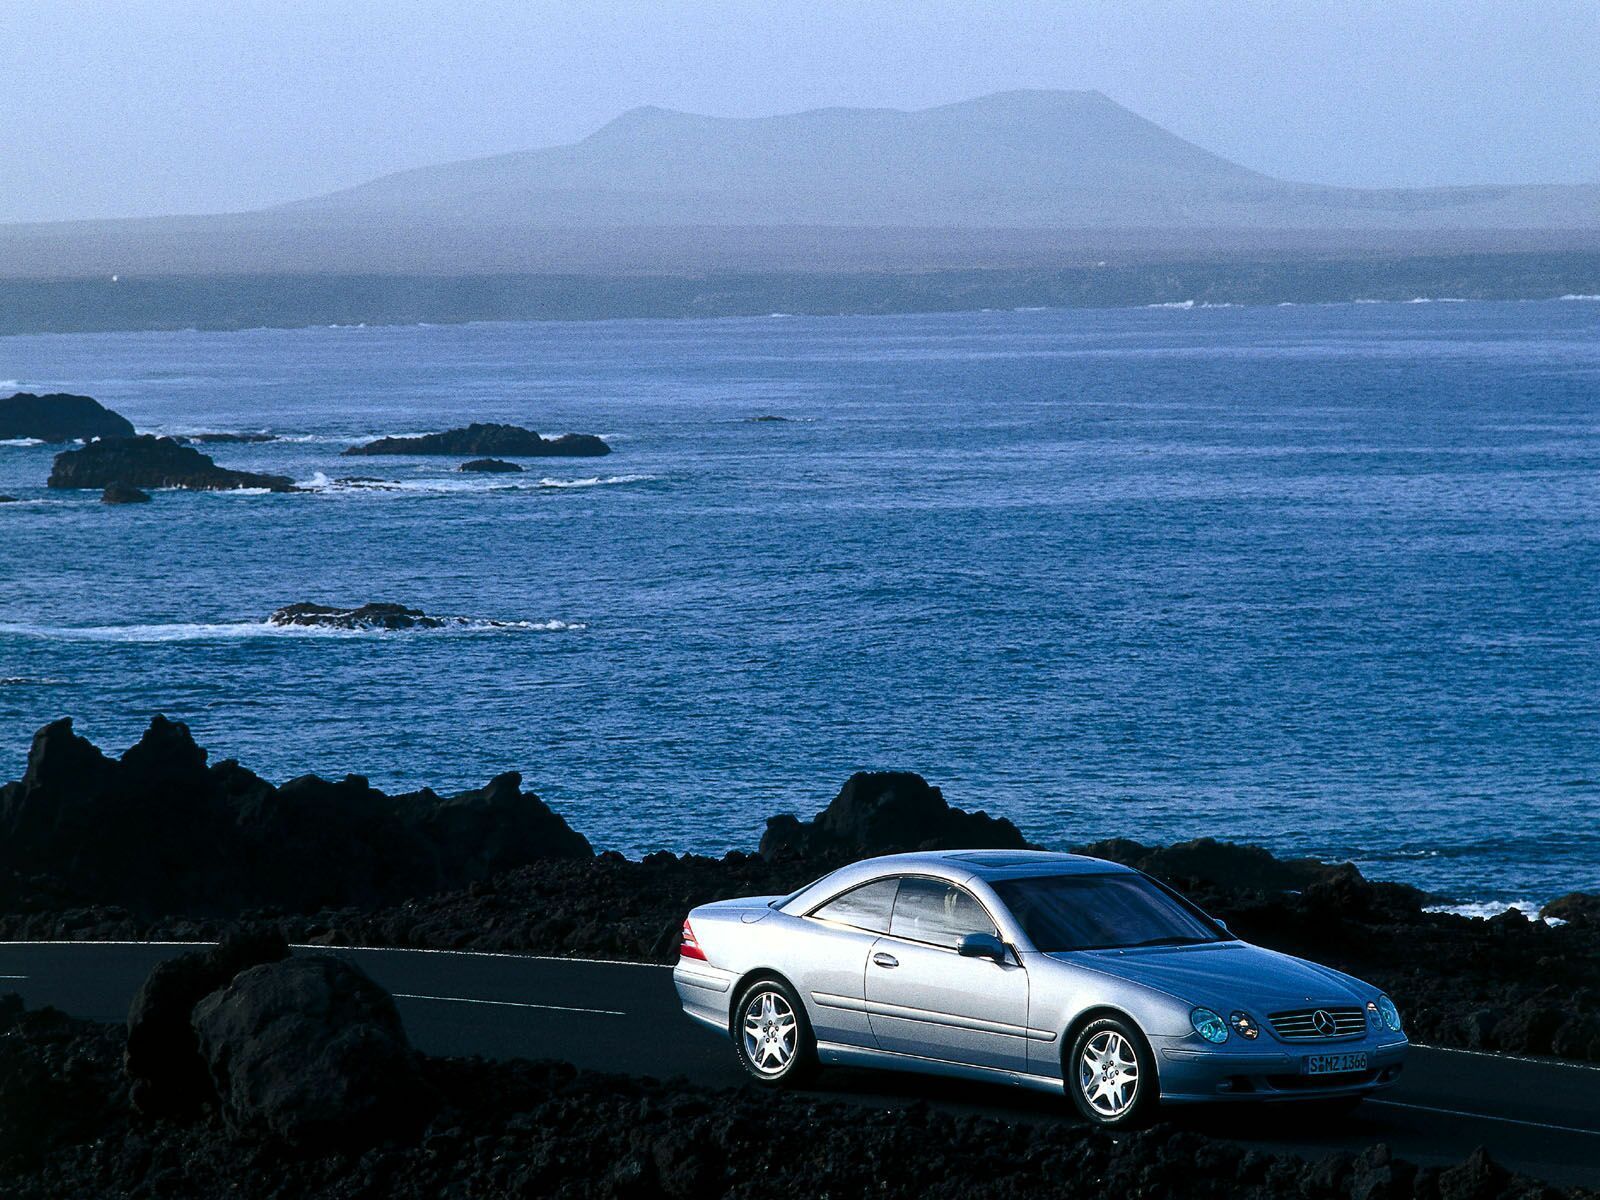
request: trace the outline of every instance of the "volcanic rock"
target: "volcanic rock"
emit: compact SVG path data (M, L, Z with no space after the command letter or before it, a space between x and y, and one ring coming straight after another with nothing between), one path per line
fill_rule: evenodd
M43 395L20 392L0 401L0 439L30 438L52 443L101 438L132 438L137 431L130 421L89 397L62 393Z
M301 601L281 608L268 615L267 622L274 625L318 627L351 630L395 630L440 628L448 623L446 619L430 616L419 610L392 603L370 603L354 608L342 608Z
M9 503L15 503L19 502L19 498L8 495L0 494L0 504Z
M542 457L594 457L609 454L612 449L600 437L587 434L565 434L549 440L526 428L504 424L473 423L467 427L415 437L387 437L346 449L344 455L425 455Z
M903 851L966 848L1026 848L1030 845L1008 819L991 817L985 812L970 813L948 805L939 789L930 785L922 776L911 772L859 772L851 776L825 810L807 823L788 813L769 818L758 851L769 858L784 854L828 858L869 856Z
M211 766L185 726L157 716L140 742L115 761L74 733L68 719L47 725L36 734L23 779L0 788L0 912L39 906L48 895L52 906L113 905L150 916L181 911L198 916L230 916L263 904L306 913L325 906L386 904L466 885L489 873L549 857L588 858L590 845L535 796L520 791L520 776L503 774L484 787L444 798L428 790L389 797L356 775L334 782L310 774L276 787L230 760Z
M134 998L128 1017L124 1072L131 1084L130 1097L136 1109L149 1116L183 1116L192 1114L213 1098L209 1076L192 1024L193 1010L203 998L228 984L240 971L259 964L279 961L289 956L289 947L279 932L235 932L214 947L163 961L154 968Z
M464 463L457 469L462 472L497 473L520 473L525 470L521 465L494 458L479 458Z
M209 456L168 438L143 435L92 442L81 449L58 454L46 486L53 488L105 488L117 483L142 488L180 488L200 490L226 490L244 488L262 488L277 492L295 491L293 480L284 476L237 471L218 467Z
M191 1021L225 1121L235 1133L268 1133L300 1146L353 1145L414 1130L428 1116L421 1075L392 998L352 963L316 954L248 968L198 1004Z
M746 418L747 422L754 423L787 423L791 419L780 415L768 414L762 414L753 416Z
M118 482L107 486L102 493L101 502L108 504L127 504L148 503L152 500L149 494L137 488Z
M1546 904L1540 911L1540 917L1546 919L1558 919L1563 921L1588 923L1600 927L1600 894L1573 892L1560 897Z

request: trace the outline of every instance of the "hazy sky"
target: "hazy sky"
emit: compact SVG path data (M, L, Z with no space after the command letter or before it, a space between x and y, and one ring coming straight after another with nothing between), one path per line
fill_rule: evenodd
M1294 179L1372 186L1500 182L1600 182L1600 0L1379 0L1345 3L1149 0L1006 2L1002 0L801 0L791 3L456 0L0 0L0 221L241 209L309 195L409 166L575 140L629 107L647 103L724 115L760 115L826 105L922 107L1015 87L1096 88L1176 133L1256 169Z

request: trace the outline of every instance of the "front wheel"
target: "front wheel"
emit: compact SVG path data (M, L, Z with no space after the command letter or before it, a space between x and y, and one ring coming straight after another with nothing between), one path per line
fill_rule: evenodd
M1106 1128L1127 1129L1147 1122L1158 1101L1158 1084L1154 1059L1142 1034L1127 1021L1113 1016L1094 1020L1078 1032L1064 1064L1066 1088L1081 1115L1092 1124Z
M744 991L735 1005L731 1031L739 1063L755 1081L766 1086L792 1086L810 1077L817 1064L815 1043L803 1005L787 985L774 978L757 981Z

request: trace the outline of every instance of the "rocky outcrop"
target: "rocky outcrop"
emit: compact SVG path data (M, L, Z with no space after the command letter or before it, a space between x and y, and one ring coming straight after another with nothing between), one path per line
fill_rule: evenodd
M460 472L475 473L520 473L525 470L521 465L494 458L481 458L462 463L458 469Z
M447 623L446 619L430 616L419 610L392 603L371 603L352 608L343 608L301 601L276 610L266 618L269 624L356 630L380 629L395 630L440 628Z
M790 813L769 818L758 849L765 858L788 854L844 861L870 855L903 851L966 848L1026 848L1029 844L1009 819L991 817L985 812L970 813L950 806L938 789L913 772L859 772L851 776L828 806L810 822L803 822Z
M118 482L107 486L102 493L100 502L108 504L129 504L148 503L152 500L149 494L137 488Z
M542 437L536 432L514 425L474 423L466 427L417 437L387 437L346 449L344 455L422 455L540 457L595 457L610 454L611 448L600 437L587 434L565 434L552 439Z
M10 495L0 494L0 504L13 503L19 502L19 498Z
M1558 898L1543 906L1540 912L1541 918L1590 924L1600 928L1600 894L1573 892Z
M53 443L100 438L131 438L137 433L132 423L89 397L62 393L42 395L20 392L0 401L0 439L28 438Z
M92 442L79 450L67 451L57 456L47 485L52 488L106 488L116 484L141 488L180 488L198 490L227 490L258 487L279 493L296 490L289 477L232 470L217 466L209 456L168 438L143 435Z
M393 1138L413 1132L427 1112L421 1075L392 998L353 964L329 956L311 955L250 967L196 1005L191 1022L225 1123L232 1133L271 1135L298 1147L360 1147L380 1137Z
M459 886L544 857L590 857L589 843L535 796L521 791L519 775L504 773L484 787L445 797L427 790L390 797L355 775L334 782L310 774L276 787L230 760L211 765L185 726L156 717L140 742L115 761L74 733L68 719L45 726L35 737L23 779L0 788L0 911L23 911L48 895L55 906L114 905L147 917L183 911L198 916L230 916L260 905L307 913L326 906L387 904Z

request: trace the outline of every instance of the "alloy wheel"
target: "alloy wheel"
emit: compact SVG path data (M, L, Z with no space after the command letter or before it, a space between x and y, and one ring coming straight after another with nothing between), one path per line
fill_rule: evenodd
M742 1019L742 1043L746 1058L756 1071L768 1076L778 1076L788 1068L795 1055L798 1041L798 1022L787 1000L776 991L762 990L751 996L745 1007Z
M1087 1104L1103 1118L1113 1119L1125 1114L1137 1099L1139 1087L1139 1064L1133 1048L1122 1034L1109 1029L1096 1034L1085 1044L1080 1058L1078 1076L1080 1090Z

